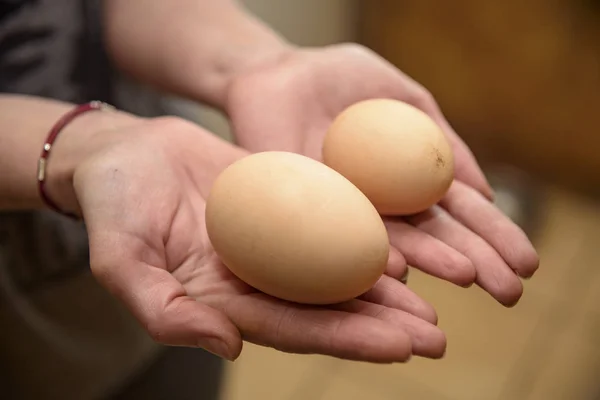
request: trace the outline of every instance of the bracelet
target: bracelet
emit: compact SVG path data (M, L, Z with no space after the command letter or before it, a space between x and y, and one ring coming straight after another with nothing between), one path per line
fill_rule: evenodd
M76 215L63 210L48 196L45 184L47 163L54 143L61 131L78 116L89 111L114 109L113 107L101 101L92 101L76 107L63 116L52 128L49 132L46 139L38 162L37 175L39 195L47 206L51 209L59 213L75 219L79 219Z

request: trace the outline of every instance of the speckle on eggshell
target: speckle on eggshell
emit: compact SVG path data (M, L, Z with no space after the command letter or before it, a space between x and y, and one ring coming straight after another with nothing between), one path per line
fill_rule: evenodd
M449 189L454 177L454 160L451 147L442 130L426 113L408 104L393 99L371 99L351 105L336 118L328 131L323 144L323 157L324 163L342 174L358 187L369 199L382 215L411 215L425 210L439 201Z

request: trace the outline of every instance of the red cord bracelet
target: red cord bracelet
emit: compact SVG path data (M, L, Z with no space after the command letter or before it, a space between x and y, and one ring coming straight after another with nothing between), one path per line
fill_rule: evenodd
M113 109L113 107L105 103L98 101L91 101L91 102L79 105L62 117L52 128L46 138L38 163L37 177L38 183L38 188L40 196L47 206L57 212L75 219L79 219L76 215L63 210L48 196L45 184L47 163L54 143L61 131L73 120L80 115L89 111Z

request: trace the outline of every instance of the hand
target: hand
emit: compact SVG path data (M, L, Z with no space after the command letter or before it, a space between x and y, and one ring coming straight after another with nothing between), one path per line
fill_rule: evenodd
M330 307L308 307L285 302L258 292L235 277L219 260L208 239L204 220L205 200L214 179L222 169L248 153L190 124L174 119L158 119L147 121L138 121L116 131L96 134L97 139L85 143L102 143L93 150L85 149L76 153L88 155L75 166L72 175L74 202L63 200L62 204L76 204L86 223L90 244L91 269L97 280L126 305L156 341L171 345L202 347L227 359L234 359L240 354L243 339L288 352L326 354L341 358L381 362L406 361L411 354L438 358L445 352L445 336L435 325L436 317L433 308L396 280L384 275L371 291L360 298Z
M456 165L456 180L444 200L427 212L408 218L386 218L391 243L405 258L409 264L428 273L462 286L468 286L475 282L503 304L509 306L516 304L523 292L519 276L530 278L538 267L538 256L525 234L491 203L492 191L470 150L448 124L430 93L420 85L371 51L356 45L339 45L321 49L295 50L276 62L257 67L235 77L229 87L227 99L227 110L238 143L250 151L277 150L295 151L320 160L322 142L326 131L338 113L353 103L370 98L393 98L409 103L425 111L442 127L453 148Z

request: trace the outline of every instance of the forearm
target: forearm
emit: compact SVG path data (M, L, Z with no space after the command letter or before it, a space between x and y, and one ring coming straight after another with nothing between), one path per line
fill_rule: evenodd
M105 14L106 40L109 52L117 65L135 77L180 95L193 98L217 107L224 107L228 83L239 72L280 58L290 51L291 46L274 32L244 10L233 0L179 0L175 1L153 0L105 0Z
M0 210L12 210L41 208L44 206L37 189L37 164L43 144L50 129L65 113L72 109L72 104L26 96L0 94ZM81 157L85 156L85 143L90 140L95 133L113 126L126 123L133 117L118 113L105 113L94 111L80 116L67 125L58 138L48 161L47 174L47 185L49 193L55 200L68 206L72 206L72 195L70 186L73 168Z

